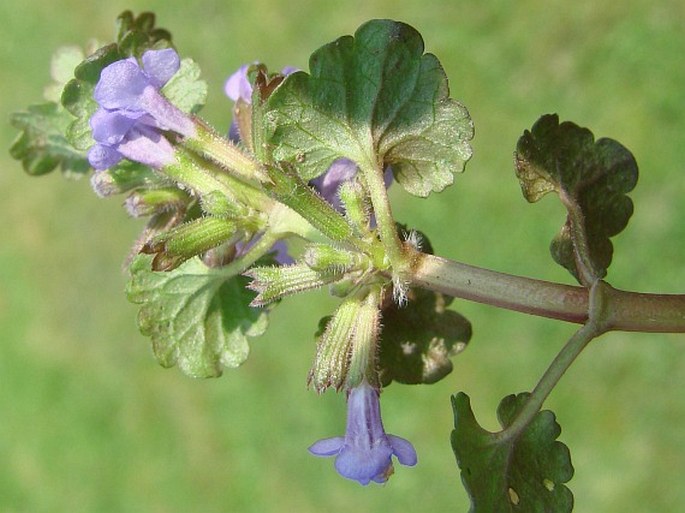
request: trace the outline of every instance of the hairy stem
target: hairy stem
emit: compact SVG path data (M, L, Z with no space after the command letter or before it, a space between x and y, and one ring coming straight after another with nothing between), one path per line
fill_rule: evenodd
M371 200L377 224L379 236L384 247L394 273L399 273L403 279L407 269L407 259L397 232L396 224L392 214L386 187L383 177L383 171L380 166L361 166L361 170L367 186Z
M225 137L219 134L203 120L195 117L195 125L197 132L197 138L183 139L182 143L191 150L206 158L215 162L228 172L233 174L238 178L252 184L268 181L265 172L252 156L247 154Z
M584 324L588 320L589 294L586 288L555 283L507 274L475 267L432 255L417 253L413 258L412 269L408 277L411 285L443 293L452 296L535 315ZM622 291L605 284L605 295L611 300L605 323L606 330L676 333L685 333L685 295L651 294Z
M268 231L266 231L243 256L220 268L220 272L227 277L230 277L244 272L261 257L267 254L278 240L278 236Z

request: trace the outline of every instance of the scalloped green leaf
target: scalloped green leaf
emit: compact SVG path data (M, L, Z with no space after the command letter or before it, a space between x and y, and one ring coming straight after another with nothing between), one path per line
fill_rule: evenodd
M181 61L179 70L162 89L162 93L178 108L184 112L193 113L199 112L205 104L208 92L207 83L200 78L201 72L199 65L190 58L184 58Z
M267 326L267 311L248 306L256 294L245 287L249 280L243 276L228 275L220 269L209 268L197 258L188 261L173 271L167 272L155 272L150 270L151 256L141 255L135 258L130 266L131 278L127 287L127 296L130 301L140 306L138 322L141 333L152 338L153 353L162 366L169 367L177 365L182 372L192 377L217 377L221 375L223 368L236 368L245 361L249 352L248 339L263 334Z
M461 392L452 397L455 427L451 437L452 445L461 473L462 481L471 499L470 513L536 513L540 512L569 513L573 510L573 495L565 485L572 477L574 472L568 448L556 439L562 431L554 415L549 409L538 412L531 422L515 437L507 438L485 430L476 421L467 395ZM530 394L523 393L505 397L501 402L497 411L499 421L503 428L511 425Z
M472 327L470 322L460 314L447 308L453 301L453 297L422 289L410 289L407 295L408 303L401 307L392 301L382 308L382 317L383 327L379 355L379 377L383 386L389 385L393 380L405 384L433 384L446 376L452 371L453 366L450 358L462 352L466 347L472 335ZM405 225L398 223L397 228L401 237L405 239L412 238L419 241L422 252L433 255L433 247L426 235L418 230L411 230Z
M90 169L85 153L74 148L69 142L64 135L73 118L67 111L55 103L47 103L30 106L27 111L15 113L10 117L11 124L21 131L10 148L10 153L13 158L22 162L22 166L27 173L36 176L48 173L59 167L66 175L75 176L81 176Z
M557 114L542 116L533 126L530 131L526 130L518 142L515 157L516 171L525 199L534 203L549 192L557 192L569 213L565 223L553 241L550 248L553 258L583 283L582 266L588 267L593 279L600 279L605 276L613 255L613 246L609 238L619 233L625 228L633 212L633 202L626 194L634 189L638 179L638 166L631 152L617 141L606 138L595 140L592 132L569 121L560 123Z
M450 98L447 78L437 58L429 53L424 53L424 43L419 33L409 25L389 20L373 20L361 26L353 36L346 36L324 46L312 54L309 62L310 74L298 72L288 76L269 98L266 106L267 139L273 148L273 159L294 163L303 179L310 179L323 173L335 158L344 157L354 160L362 169L374 169L381 173L385 165L390 165L398 182L411 194L423 197L442 190L453 182L454 172L461 172L472 153L469 142L473 135L473 124L466 108L459 102Z
M136 16L129 10L122 12L116 19L117 35L117 43L119 47L127 56L132 55L139 57L147 50L152 48L159 49L171 46L172 35L169 31L161 28L155 27L156 21L155 13L149 12L143 12Z
M453 298L437 293L420 289L411 289L408 295L409 302L404 308L392 303L382 310L383 327L379 357L380 378L383 386L389 385L393 380L404 384L433 384L451 373L453 366L450 358L464 350L472 335L471 323L457 312L446 309Z

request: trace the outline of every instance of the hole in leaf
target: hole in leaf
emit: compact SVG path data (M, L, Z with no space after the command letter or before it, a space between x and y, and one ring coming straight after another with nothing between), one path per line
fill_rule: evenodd
M514 489L510 487L508 490L509 497L511 502L515 506L519 504L520 500L520 499L517 493Z

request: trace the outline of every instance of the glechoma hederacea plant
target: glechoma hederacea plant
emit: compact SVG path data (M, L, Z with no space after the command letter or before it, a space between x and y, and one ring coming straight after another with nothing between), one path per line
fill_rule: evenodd
M615 289L605 281L613 250L611 239L625 228L634 208L628 194L637 183L638 167L630 151L610 138L595 139L590 130L545 114L518 139L514 165L524 196L531 203L555 191L568 213L550 247L553 259L568 270L581 286L563 285L494 272L435 256L425 236L395 221L386 191L391 185L423 198L448 187L470 159L474 128L466 107L450 96L447 79L437 57L424 51L423 39L410 25L377 19L312 53L308 71L287 68L273 74L261 63L246 64L229 77L224 90L234 104L232 124L217 131L197 116L207 92L194 61L180 58L167 31L154 27L154 15L124 13L117 19L117 40L85 56L76 51L62 52L59 65L73 69L73 79L56 86L62 93L12 118L21 133L10 150L30 175L41 175L60 167L66 174L91 174L93 189L101 196L126 194L125 205L131 216L150 218L129 256L128 299L140 306L139 330L151 338L154 355L165 368L175 365L192 377L219 377L224 367L238 367L248 356L248 339L266 331L268 311L287 295L326 287L340 302L333 313L321 321L309 385L319 393L331 388L346 393L348 408L346 433L312 443L311 454L334 457L337 472L362 484L386 481L393 472L393 456L403 465L415 466L418 457L410 441L386 433L380 414L381 389L394 381L410 384L437 382L452 370L450 357L464 349L471 336L471 324L446 306L455 297L580 324L531 393L506 396L497 408L502 431L491 433L479 427L464 393L452 397L455 425L450 439L474 512L533 511L570 512L574 497L565 485L573 475L569 451L557 438L561 432L553 413L541 410L542 404L571 363L591 340L608 331L685 332L685 296L633 293Z

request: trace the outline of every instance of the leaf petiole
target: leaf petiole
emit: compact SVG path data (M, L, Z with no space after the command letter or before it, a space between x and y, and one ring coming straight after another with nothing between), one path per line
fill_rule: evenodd
M503 430L496 435L503 440L515 439L525 429L540 410L544 402L564 374L590 341L607 331L607 325L605 321L607 314L606 304L608 299L605 292L608 285L601 281L596 281L589 290L589 321L579 329L567 342L552 362L517 415L514 421Z
M379 166L359 165L367 186L376 220L378 232L394 274L399 274L400 278L405 278L409 262L398 235L395 221L393 217L385 183L383 179L383 172Z

